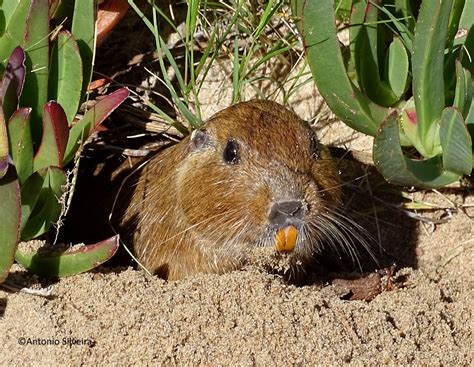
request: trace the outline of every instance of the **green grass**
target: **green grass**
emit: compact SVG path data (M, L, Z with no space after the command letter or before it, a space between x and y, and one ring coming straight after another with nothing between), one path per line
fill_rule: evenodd
M255 0L244 1L240 0L221 1L191 0L184 2L176 2L171 12L166 12L158 7L154 0L147 0L149 9L139 8L134 0L127 0L132 8L141 18L154 37L156 49L158 50L159 74L155 76L166 88L168 94L166 99L171 102L173 110L177 111L177 117L166 114L165 109L147 102L147 105L167 123L172 124L183 132L183 126L189 131L198 127L202 122L202 91L209 73L222 59L232 65L232 72L229 76L232 86L232 103L242 102L249 91L260 98L278 99L285 104L298 89L311 81L310 73L306 69L302 50L290 18L288 1L268 1L261 5ZM179 41L174 46L184 46L184 57L179 59L173 56L172 47L163 36L161 31L164 25L169 26L179 36ZM288 71L282 76L269 73L275 63L280 63L288 66ZM172 13L186 11L184 23L179 25ZM271 83L276 88L261 88Z

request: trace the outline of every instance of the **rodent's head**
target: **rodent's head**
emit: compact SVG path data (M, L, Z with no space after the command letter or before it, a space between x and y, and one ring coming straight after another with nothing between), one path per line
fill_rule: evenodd
M341 196L339 176L327 149L318 142L314 132L308 124L277 103L266 101L251 101L238 104L219 112L184 141L185 157L178 171L178 199L184 221L202 240L224 246L275 246L279 233L287 233L283 237L295 235L286 229L296 230L297 238L294 248L290 245L292 252L299 258L308 256L317 251L320 239L327 235L330 219L334 218Z

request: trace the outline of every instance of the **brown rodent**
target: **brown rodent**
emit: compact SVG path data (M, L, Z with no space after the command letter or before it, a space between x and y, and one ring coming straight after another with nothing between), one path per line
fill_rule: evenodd
M198 273L222 273L241 267L252 248L263 246L274 248L277 235L283 229L296 229L296 244L290 255L292 262L303 266L320 248L323 241L329 239L332 244L339 240L336 227L341 193L339 175L327 150L317 140L314 132L309 125L294 114L275 102L255 100L234 105L214 115L199 129L179 143L152 158L141 170L128 208L121 222L122 228L128 229L128 238L138 259L150 272L171 280L177 279Z

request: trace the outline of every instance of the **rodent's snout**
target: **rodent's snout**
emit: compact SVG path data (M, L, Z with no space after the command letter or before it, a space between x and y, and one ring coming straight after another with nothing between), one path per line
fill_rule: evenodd
M269 222L272 227L281 228L290 225L298 226L302 221L307 210L307 205L304 201L298 200L291 200L293 201L288 201L276 203L271 207L269 215Z
M304 219L305 214L307 210L307 206L306 202L299 200L291 200L293 201L276 202L270 210L269 219L270 227L276 230L275 237L275 247L278 252L289 252L293 251L297 243L298 238L301 225Z

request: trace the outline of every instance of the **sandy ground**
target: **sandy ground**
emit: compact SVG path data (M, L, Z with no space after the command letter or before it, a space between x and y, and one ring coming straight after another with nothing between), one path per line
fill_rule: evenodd
M0 361L2 365L114 364L197 363L253 365L282 365L297 364L324 365L359 364L471 365L473 361L472 301L473 297L473 225L463 215L456 215L449 223L438 227L431 235L420 235L418 239L419 269L402 268L394 277L397 285L393 290L381 293L370 302L341 300L335 286L314 285L299 287L286 284L280 279L252 267L220 276L207 275L177 282L166 282L132 269L98 269L93 272L62 280L54 285L53 297L49 299L18 293L0 291L0 343L2 350ZM30 277L21 273L14 273L12 279L25 281Z
M138 364L287 365L299 364L318 365L472 365L474 361L473 311L474 281L474 209L455 210L456 205L474 205L473 193L460 189L444 189L441 196L433 192L417 193L415 197L448 209L420 213L428 222L411 219L401 211L387 210L376 215L369 210L359 215L360 223L369 230L374 238L374 252L380 255L380 268L396 263L396 274L383 280L385 289L370 302L347 300L348 290L329 283L331 277L314 278L308 285L298 287L284 282L281 278L255 266L220 276L204 275L176 282L167 282L134 269L101 267L91 272L54 282L35 278L16 268L8 280L35 287L53 285L52 297L46 298L0 289L0 365L96 365L103 363L123 365ZM322 122L329 115L311 88L292 99L290 104L303 118L321 120L317 125L322 141L370 153L371 139L353 132L338 121L328 125ZM209 115L220 108L215 101L225 105L229 96L217 74L209 77L209 106L204 106L204 114ZM319 260L322 270L327 265L323 255ZM375 205L368 196L362 196L362 201ZM444 218L443 224L432 224Z

